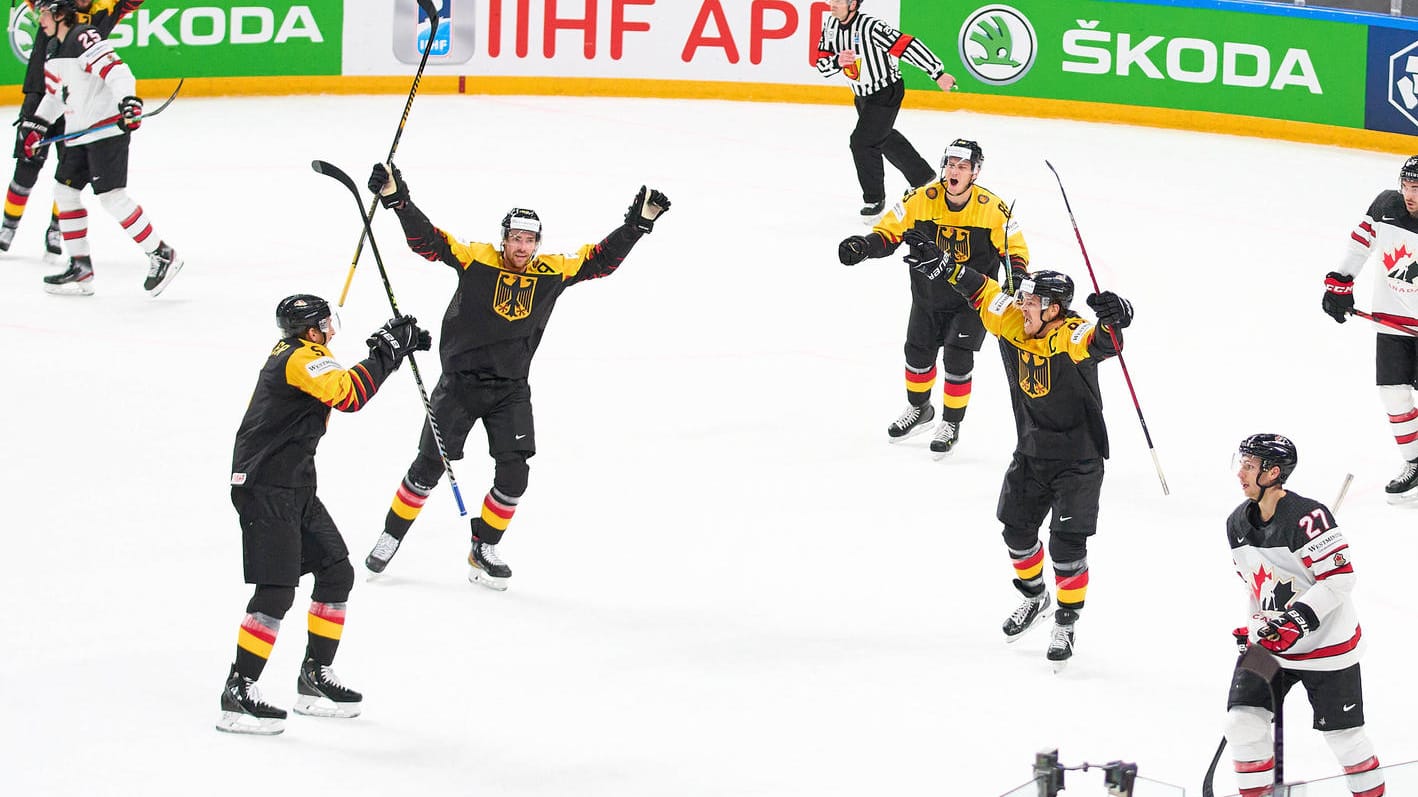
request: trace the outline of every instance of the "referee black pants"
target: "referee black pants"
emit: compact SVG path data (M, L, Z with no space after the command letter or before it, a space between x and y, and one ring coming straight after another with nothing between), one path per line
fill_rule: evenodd
M935 179L936 173L905 137L893 128L904 97L904 82L898 81L873 94L854 97L859 119L850 137L850 147L862 192L864 203L871 204L884 201L885 197L883 157L902 173L913 188L923 185Z

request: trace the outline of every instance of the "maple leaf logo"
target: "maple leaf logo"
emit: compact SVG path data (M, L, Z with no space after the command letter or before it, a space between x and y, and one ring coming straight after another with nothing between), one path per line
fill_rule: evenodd
M1404 258L1409 258L1413 256L1407 249L1405 243L1391 253L1385 252L1383 255L1383 262L1385 270L1389 272L1393 271L1395 266L1401 262Z
M1262 566L1252 575L1252 589L1255 600L1259 602L1263 585L1273 577L1273 572L1267 570Z

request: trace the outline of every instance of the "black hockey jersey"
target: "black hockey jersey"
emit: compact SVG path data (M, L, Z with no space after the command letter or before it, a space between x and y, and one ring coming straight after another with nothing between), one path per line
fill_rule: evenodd
M262 370L236 437L230 483L235 486L251 483L285 487L316 487L315 452L326 430L331 408L350 413L363 408L389 374L399 367L380 352L346 370L336 362L325 347L295 336L278 341Z
M430 261L443 263L458 271L458 285L443 318L439 349L443 372L472 372L489 378L525 379L558 297L566 287L590 279L607 276L615 271L643 233L628 223L616 229L598 244L582 246L574 255L537 254L522 273L503 268L502 252L489 243L462 243L432 224L411 201L396 209L411 250Z
M1246 586L1251 618L1249 625L1252 644L1257 642L1256 630L1296 603L1306 604L1319 619L1319 624L1287 651L1275 654L1289 670L1339 670L1358 662L1362 651L1362 634L1350 596L1356 580L1347 543L1327 506L1288 490L1279 500L1273 518L1262 522L1257 504L1248 500L1236 508L1227 519L1227 532L1236 572Z

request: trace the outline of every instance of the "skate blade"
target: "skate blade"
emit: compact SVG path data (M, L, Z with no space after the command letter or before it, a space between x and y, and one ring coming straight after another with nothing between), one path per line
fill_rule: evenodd
M1066 669L1070 659L1066 659L1064 660L1050 660L1049 662L1052 668L1053 673L1057 674L1061 673Z
M945 451L932 451L932 457L934 461L940 461L950 456L953 452L953 448Z
M469 566L469 571L468 578L470 582L479 584L495 591L506 591L508 587L508 579L492 577L478 567Z
M1388 494L1386 498L1388 504L1397 506L1402 505L1414 504L1418 503L1418 488L1414 488L1404 493L1392 494Z
M155 297L161 294L177 275L185 263L183 259L179 258L170 263L167 271L161 281L152 289L149 292L151 296Z
M258 735L276 735L284 732L284 720L280 718L259 718L239 712L229 712L223 711L215 726L218 731L237 734Z
M93 295L94 291L91 280L80 283L67 283L56 285L45 283L43 287L46 293L53 295L70 296L86 296Z
M295 713L306 716L333 718L353 718L359 716L361 712L361 702L345 703L336 703L328 698L321 696L299 695L296 703L293 708Z
M928 430L928 424L920 424L900 436L894 437L888 436L891 443L898 443L918 435Z

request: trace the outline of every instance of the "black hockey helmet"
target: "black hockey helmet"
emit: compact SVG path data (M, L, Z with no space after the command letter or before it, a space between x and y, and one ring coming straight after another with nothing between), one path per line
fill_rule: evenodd
M276 319L278 327L285 336L300 336L310 327L320 328L320 321L332 316L328 303L320 297L307 294L296 294L281 300L276 309Z
M1262 471L1279 466L1280 474L1277 484L1283 484L1287 479L1298 463L1298 453L1295 444L1288 438L1278 434L1263 433L1252 435L1244 439L1238 447L1238 454L1255 457L1259 462Z
M957 138L946 147L940 162L940 170L943 175L948 159L953 158L959 158L969 160L973 166L973 171L978 172L982 166L984 160L982 147L975 141L961 138Z
M530 231L534 233L538 242L540 242L542 226L538 214L533 210L522 208L512 208L503 218L501 223L502 231L502 237L504 242L511 230L519 230Z
M1418 182L1418 155L1414 155L1406 160L1400 170L1399 176L1400 180L1400 187L1403 181L1413 181Z
M1041 270L1030 273L1019 285L1018 295L1029 294L1038 296L1041 301L1041 310L1055 304L1059 306L1061 313L1068 309L1074 294L1074 283L1069 276L1061 272L1050 270Z
M47 9L56 20L66 20L72 22L77 18L78 10L77 0L34 0L33 5L36 15Z

